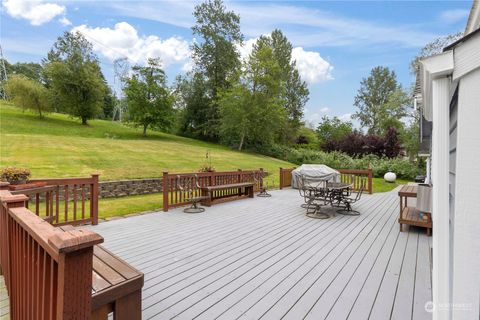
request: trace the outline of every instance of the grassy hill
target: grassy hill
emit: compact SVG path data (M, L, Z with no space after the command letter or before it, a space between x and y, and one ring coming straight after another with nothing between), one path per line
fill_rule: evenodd
M292 166L292 164L272 158L243 152L237 152L223 146L168 134L152 131L147 132L147 137L141 137L141 131L115 122L100 120L92 120L88 126L82 126L78 120L65 115L52 113L41 119L33 113L25 112L6 103L0 103L1 142L0 153L1 159L0 166L17 166L30 168L34 178L87 176L93 173L100 173L100 180L109 180L154 177L160 177L163 171L176 172L196 172L205 162L205 152L210 151L211 161L217 171L262 168L272 173L271 183L278 184L278 168Z

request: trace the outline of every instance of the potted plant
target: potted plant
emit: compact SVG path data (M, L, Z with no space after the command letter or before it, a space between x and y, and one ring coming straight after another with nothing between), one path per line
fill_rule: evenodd
M199 172L215 172L215 168L213 167L211 162L210 151L207 151L205 157L205 162L201 168L200 167Z
M25 168L8 167L1 170L1 179L2 181L6 181L13 185L25 184L28 180L31 174L30 170Z
M8 167L0 170L0 179L9 183L8 189L13 191L18 190L23 190L41 187L46 186L48 182L28 182L29 178L31 174L30 170L25 168Z

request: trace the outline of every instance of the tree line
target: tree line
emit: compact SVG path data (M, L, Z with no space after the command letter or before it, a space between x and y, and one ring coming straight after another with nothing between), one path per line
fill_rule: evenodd
M293 143L302 124L303 110L309 94L306 83L301 79L292 57L292 44L280 30L275 30L268 36L261 36L254 45L252 53L245 59L240 58L239 48L243 45L244 37L240 29L240 17L234 11L228 11L222 0L209 0L194 7L195 23L191 30L198 41L192 44L193 69L185 75L178 76L173 86L169 87L160 59L149 59L145 65L134 66L127 77L122 80L124 84L123 101L118 101L107 84L92 46L82 34L67 32L57 40L41 64L6 64L11 76L7 86L8 94L19 106L36 110L40 114L51 110L70 114L81 119L83 124L96 117L111 118L115 104L122 103L127 106L126 121L141 127L145 136L148 128L169 131L201 139L224 143L242 149L246 146L273 143Z
M125 121L140 127L145 136L148 129L156 129L210 141L219 142L241 150L246 148L261 151L279 145L299 149L305 148L328 151L340 151L356 156L372 153L382 156L396 157L401 146L413 159L418 148L419 115L413 108L411 95L398 82L395 72L386 67L379 66L372 69L368 77L363 79L353 102L357 112L352 116L361 126L356 130L351 122L325 116L315 128L308 126L303 119L305 105L309 98L309 91L306 83L301 78L292 55L292 44L280 29L257 39L250 54L242 59L239 49L245 42L240 26L240 16L227 8L221 0L208 0L195 6L193 13L195 20L192 30L196 40L191 46L193 67L190 72L178 76L170 87L160 60L151 58L145 64L134 66L123 80L124 88L122 101L115 97L101 70L98 57L94 54L92 45L82 34L67 32L58 39L40 64L26 63L6 64L9 80L7 84L7 95L19 106L36 110L41 116L48 111L63 112L79 118L84 125L92 118L112 119L115 105L126 105Z

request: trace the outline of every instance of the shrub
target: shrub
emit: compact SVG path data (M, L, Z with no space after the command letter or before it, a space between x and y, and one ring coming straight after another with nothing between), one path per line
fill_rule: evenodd
M374 177L382 177L386 172L391 171L395 172L398 178L409 179L414 179L420 170L417 165L401 158L389 158L383 157L373 154L368 154L358 157L352 157L345 153L337 151L328 152L299 148L290 148L278 145L265 145L261 146L256 146L255 151L259 153L288 161L299 165L307 163L314 164L324 164L330 167L338 169L361 169L372 168Z
M397 130L393 127L390 127L385 136L385 140L384 144L385 150L385 155L389 158L394 158L398 156L400 152L400 148L401 149Z
M30 176L31 174L30 170L24 168L8 167L1 170L1 179L2 181L6 181L12 184L16 184L26 182Z

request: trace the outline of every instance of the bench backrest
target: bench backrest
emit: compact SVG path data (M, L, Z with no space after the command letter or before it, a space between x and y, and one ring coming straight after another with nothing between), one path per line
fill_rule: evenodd
M263 179L265 175L265 171L261 168L258 170L242 170L223 172L209 172L187 173L172 173L164 172L163 175L162 189L163 193L163 210L167 212L169 208L186 205L191 203L190 198L200 196L202 187L221 185L225 185L244 182L254 182L254 191L259 191L263 185ZM187 190L182 186L189 185L188 181L194 174L198 177L194 187Z
M91 319L93 246L104 241L101 236L91 231L87 230L68 228L63 229L53 226L26 208L24 203L29 199L24 195L12 195L9 191L0 190L0 267L4 277L10 301L10 319Z

